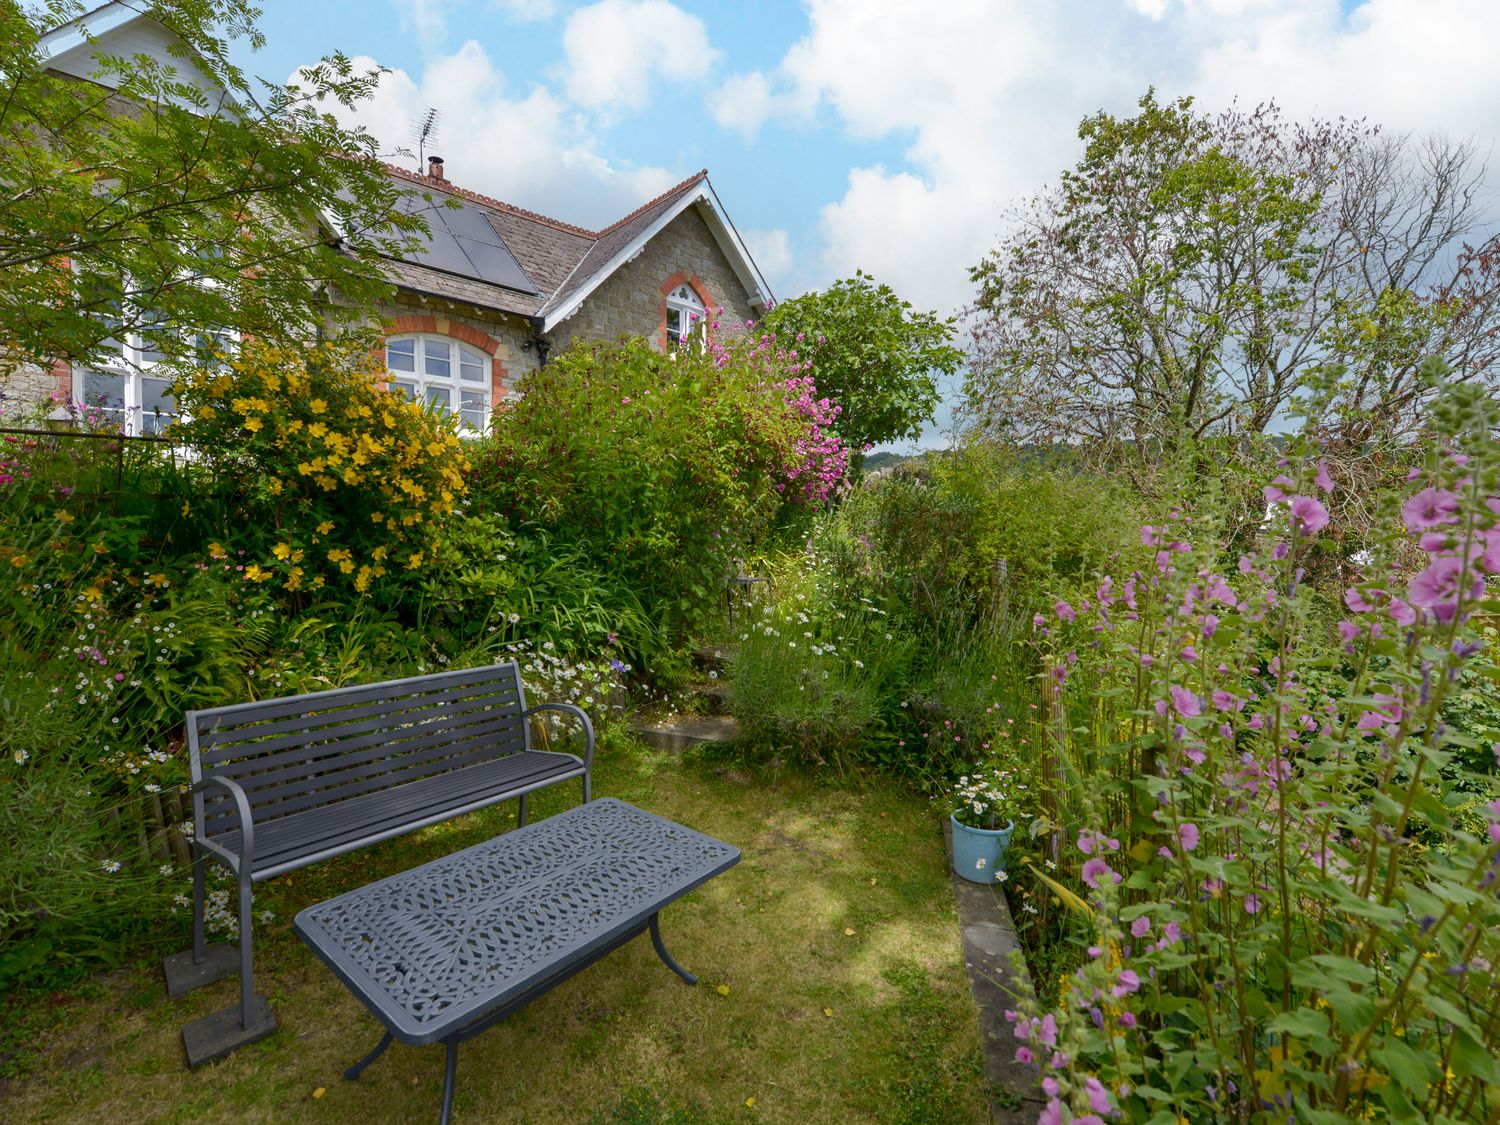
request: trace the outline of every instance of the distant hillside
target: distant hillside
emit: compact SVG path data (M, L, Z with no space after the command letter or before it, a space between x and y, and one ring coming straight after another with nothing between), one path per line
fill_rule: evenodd
M866 474L871 474L884 470L890 469L910 461L919 460L921 455L905 455L887 451L882 451L865 456L863 463L863 469Z

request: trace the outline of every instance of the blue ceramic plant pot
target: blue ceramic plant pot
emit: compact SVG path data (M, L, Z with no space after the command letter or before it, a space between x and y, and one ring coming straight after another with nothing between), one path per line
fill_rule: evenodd
M1005 867L1010 840L1015 826L1012 820L1000 829L980 829L967 826L959 821L955 812L951 814L953 866L955 874L966 880L977 883L994 884Z

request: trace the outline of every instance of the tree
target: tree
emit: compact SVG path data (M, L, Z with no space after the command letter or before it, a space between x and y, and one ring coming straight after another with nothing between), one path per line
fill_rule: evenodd
M1475 196L1484 175L1471 144L1386 135L1357 121L1289 123L1273 105L1206 116L1187 98L1163 105L1148 91L1132 119L1098 112L1079 126L1085 155L1057 186L1017 213L1013 232L970 273L979 290L969 314L972 342L965 415L980 432L1026 442L1066 440L1140 468L1181 439L1238 438L1273 430L1315 371L1343 365L1328 439L1350 451L1378 436L1407 437L1421 425L1427 393L1416 374L1423 357L1438 353L1469 378L1494 379L1500 294L1500 243L1487 233L1474 246L1466 242L1481 222Z
M143 9L180 39L170 65L147 56L96 56L97 84L49 70L40 37L83 12L78 0L52 0L37 9L0 0L0 41L8 44L0 77L0 377L20 365L61 359L86 365L118 352L121 332L137 332L166 359L191 361L205 338L231 330L272 343L306 341L328 320L363 320L370 303L390 290L375 259L378 252L394 252L421 224L395 210L397 190L378 165L374 140L361 129L344 129L321 106L332 102L350 108L373 91L379 74L356 72L348 58L337 54L306 70L297 85L254 84L229 60L229 41L244 38L254 48L264 42L248 0L154 0Z
M922 425L933 417L939 398L936 373L952 374L959 370L964 355L950 344L955 321L940 319L935 312L921 312L871 277L857 270L854 277L836 282L822 293L811 293L779 304L764 317L762 326L775 334L781 344L812 360L812 374L819 393L833 399L841 409L833 428L850 448L857 451L879 443L920 436Z

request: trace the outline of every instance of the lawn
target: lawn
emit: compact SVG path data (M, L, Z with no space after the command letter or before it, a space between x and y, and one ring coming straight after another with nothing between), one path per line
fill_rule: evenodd
M927 802L883 785L837 789L797 775L760 776L694 755L678 758L616 738L596 758L595 794L619 797L739 846L741 863L663 912L667 948L703 982L690 989L660 963L643 935L461 1049L455 1120L534 1122L979 1122L987 1119L975 1013L968 989L937 815ZM237 983L229 980L175 1002L166 999L154 957L57 996L12 1004L3 1115L17 1121L403 1121L436 1118L442 1081L442 1047L394 1047L353 1084L340 1074L379 1038L378 1024L294 936L290 920L300 908L347 889L469 845L515 825L512 803L257 887L257 906L274 909L276 921L256 928L259 982L281 1024L275 1036L195 1073L183 1068L179 1026L235 999ZM534 818L577 803L575 785L532 797Z

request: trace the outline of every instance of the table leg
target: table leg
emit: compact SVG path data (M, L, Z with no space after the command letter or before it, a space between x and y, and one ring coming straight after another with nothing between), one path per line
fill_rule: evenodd
M393 1040L392 1032L386 1031L375 1048L358 1062L344 1072L345 1079L352 1081L357 1080L361 1073L387 1049Z
M686 970L672 958L665 948L661 938L659 926L659 913L654 913L650 919L650 929L653 945L658 955L665 964L689 985L694 985L698 984L698 978Z
M456 1072L458 1048L458 1040L447 1040L446 1048L445 1076L441 1110L440 1125L449 1125L452 1110L452 1106L456 1085Z

